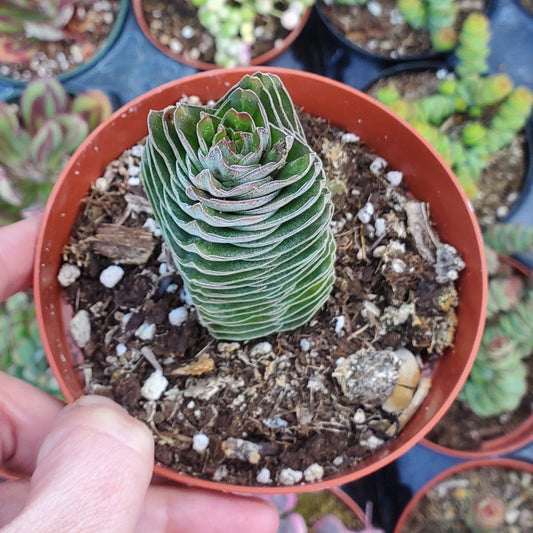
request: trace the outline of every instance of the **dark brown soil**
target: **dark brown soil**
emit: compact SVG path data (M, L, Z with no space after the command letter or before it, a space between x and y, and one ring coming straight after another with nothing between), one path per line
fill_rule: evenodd
M514 204L518 199L526 177L528 156L526 139L524 134L518 134L510 145L494 155L489 166L485 169L477 183L478 187L478 193L472 203L480 224L485 227L499 220L505 219ZM391 85L396 88L405 99L412 101L422 97L436 93L440 80L434 71L410 71L379 80L367 92L374 97L378 90L384 86ZM451 138L458 138L468 119L465 115L458 114L442 126ZM487 123L491 117L491 110L486 110L484 115L477 120Z
M3 57L0 46L0 75L23 81L48 76L54 76L66 73L77 68L104 47L116 21L121 4L120 0L108 0L96 3L91 0L77 1L77 7L73 17L65 29L69 38L51 42L40 41L36 39L28 39L23 36L17 36L14 41L13 48L21 47L30 51L27 58L15 61L7 57ZM0 45L2 40L8 39L7 34L2 34L0 38ZM98 10L94 9L97 3Z
M182 55L185 59L215 64L215 38L198 22L197 9L186 0L171 2L159 0L143 0L142 5L144 16L148 26L153 36L172 53ZM261 27L261 35L251 47L251 59L268 52L279 45L291 33L282 27L278 18L268 15L257 15L255 27Z
M529 14L533 15L533 0L517 0L518 2Z
M457 473L436 485L422 499L412 513L401 533L473 533L477 531L498 531L504 533L528 533L533 531L533 478L531 474L517 470L492 466L481 468L475 468ZM503 524L496 527L483 529L475 526L472 509L476 502L488 495L495 498L501 503L505 514Z
M337 3L333 0L318 0L317 6L323 15L340 35L363 51L392 59L401 59L437 53L432 48L428 29L415 30L407 23L403 19L397 7L397 0L382 0L373 3L381 8L381 13L372 13L369 9L369 3L349 5ZM459 9L455 30L459 32L463 20L471 11L482 11L488 3L486 0L458 0Z
M422 216L415 228L405 215L407 197L402 184L393 187L385 175L389 168L369 170L376 157L359 141L332 128L325 120L303 117L311 145L322 155L336 206L333 225L337 244L336 282L327 304L310 323L291 332L242 343L217 341L206 334L182 289L182 281L172 269L160 238L143 226L152 212L135 175L138 171L140 145L124 152L119 161L113 162L95 185L75 227L73 243L64 250L65 261L79 266L83 275L65 290L75 314L82 310L90 315L91 337L83 349L86 360L82 366L89 392L111 396L152 428L156 442L156 460L180 472L197 477L244 485L309 482L332 476L359 462L395 436L406 420L410 407L386 411L380 407L391 391L376 394L386 364L373 353L379 350L394 350L405 347L415 353L423 370L417 395L423 398L433 362L453 341L457 295L452 282L436 283L435 264L422 258L410 231L429 239L430 223ZM364 403L346 398L332 373L343 359L361 350L366 354L359 371L369 374L358 386L377 397ZM103 269L120 261L121 249L108 238L120 227L133 264L123 264L124 278L110 290L98 281ZM146 400L146 380L160 371L170 381L162 397ZM184 324L170 326L168 314L178 307L184 314ZM370 202L375 207L371 222L362 223L359 213ZM151 329L156 331L152 340L143 335ZM197 449L200 440L208 447L204 451ZM379 232L379 218L384 225L384 233ZM148 261L134 258L148 254Z

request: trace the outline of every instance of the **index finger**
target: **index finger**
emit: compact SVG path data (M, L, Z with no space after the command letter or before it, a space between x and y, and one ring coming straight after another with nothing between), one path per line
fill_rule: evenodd
M40 220L40 216L33 216L13 224L6 226L0 228L0 302L19 291L28 288L31 284L31 278L33 267L33 261L36 241Z

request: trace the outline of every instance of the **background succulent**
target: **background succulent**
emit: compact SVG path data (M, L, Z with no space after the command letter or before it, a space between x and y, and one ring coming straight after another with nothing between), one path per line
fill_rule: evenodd
M490 163L493 156L509 144L524 127L533 107L533 94L526 86L514 87L511 79L504 74L482 75L487 71L488 44L490 36L488 20L482 13L472 13L466 19L461 30L456 55L459 61L455 71L456 75L443 80L439 85L438 93L415 100L406 100L391 86L385 86L377 92L377 98L413 125L439 152L454 171L464 189L470 198L475 198L478 191L477 183L483 171ZM452 117L459 117L463 125L459 135L451 137L444 127ZM481 119L484 111L490 108L489 112Z
M241 0L237 3L226 0L191 0L192 5L198 8L198 20L202 25L215 39L215 64L226 68L249 65L252 59L252 47L258 35L257 29L258 23L266 15L278 18L281 24L286 30L291 31L297 27L306 9L313 4L313 0L283 0L279 3L272 0Z
M4 0L0 9L0 31L13 34L24 33L26 37L52 41L61 39L65 37L64 29L73 16L76 5L76 0Z
M0 223L5 224L19 218L25 209L43 206L53 184L70 155L93 128L111 114L112 106L108 97L100 90L88 90L72 99L61 84L55 78L44 78L29 83L22 93L18 104L11 104L0 100Z
M493 416L518 407L527 390L527 368L524 360L533 353L533 325L530 318L533 312L533 287L530 280L526 280L508 264L502 261L495 251L487 247L487 261L489 269L489 287L487 321L480 348L470 375L459 397L462 401L466 402L475 414L481 417ZM509 245L514 244L516 252L531 252L533 240L533 229L509 224L505 225L499 224L489 229L485 237L486 242L493 243L502 250L499 244L507 239L505 250L509 250Z
M319 156L307 145L301 124L289 95L277 76L259 73L244 78L213 106L198 106L182 103L149 114L149 135L141 164L143 182L163 234L201 320L215 337L238 340L259 337L274 332L292 329L308 321L328 298L334 279L335 244L330 227L333 207Z

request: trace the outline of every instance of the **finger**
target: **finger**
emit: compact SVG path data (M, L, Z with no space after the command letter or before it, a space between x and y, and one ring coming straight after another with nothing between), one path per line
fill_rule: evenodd
M20 480L0 483L0 529L7 524L17 516L23 508L30 488L30 482L27 480Z
M52 430L39 450L36 469L31 481L31 489L24 509L10 524L14 531L43 531L43 517L46 517L45 531L85 532L90 531L107 531L115 533L131 533L135 526L152 473L153 459L153 441L150 432L144 424L132 418L120 407L109 399L96 396L86 396L61 411Z
M59 413L64 405L61 401L55 398L21 380L0 372L0 468L6 469L10 473L16 476L29 477L35 469L38 451L46 436L50 432Z
M13 294L27 288L31 285L31 278L33 267L34 250L40 221L40 216L33 216L13 224L6 226L0 228L0 272L2 272L0 279L0 301L3 301Z
M276 533L278 526L278 514L275 508L263 500L226 495L203 490L178 487L159 487L153 486L148 492L135 533L229 533Z

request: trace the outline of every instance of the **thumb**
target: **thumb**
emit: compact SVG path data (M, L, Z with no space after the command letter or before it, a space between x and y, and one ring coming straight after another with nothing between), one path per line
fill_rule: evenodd
M149 430L141 423L128 416L126 412L111 400L97 396L86 396L62 410L52 430L43 443L40 449L25 508L8 527L8 531L31 531L35 533L43 531L70 532L105 531L111 533L132 532L135 526L152 473L153 459L153 442Z

